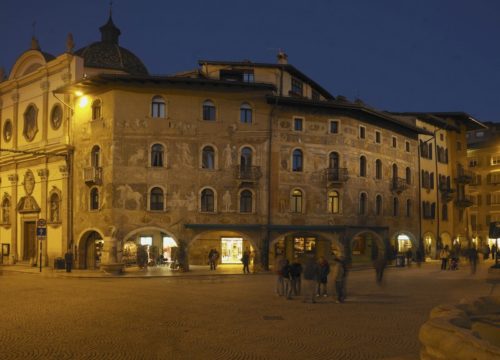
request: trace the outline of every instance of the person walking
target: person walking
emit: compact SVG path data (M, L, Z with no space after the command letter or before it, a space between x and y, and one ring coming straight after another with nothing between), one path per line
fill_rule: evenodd
M283 273L283 269L287 263L288 259L287 261L282 255L276 256L274 270L277 276L276 285L276 292L278 296L283 296L284 294L284 284Z
M70 273L72 270L73 258L73 254L70 248L65 254L65 264L66 272Z
M241 260L243 264L243 273L245 274L249 274L250 272L249 268L250 258L250 254L249 250L246 250L243 254Z
M405 254L407 265L409 267L411 263L412 257L412 252L411 248L408 248Z
M285 264L282 269L283 284L284 292L284 296L285 296L287 300L291 300L293 289L292 291L291 274L291 267L288 260L285 260Z
M301 292L301 281L302 265L296 260L290 265L291 269L291 281L292 291L294 296L299 296Z
M491 247L491 250L492 260L495 260L498 255L497 251L497 247L494 243ZM488 247L489 249L489 246Z
M448 261L450 254L448 245L445 246L445 247L441 249L440 253L441 265L441 270L446 270L448 265Z
M329 272L330 274L330 266L328 262L324 257L320 257L318 264L317 290L316 296L319 297L321 296L326 297L328 296L327 290L328 276Z
M386 257L382 255L379 255L377 259L374 261L374 265L376 276L376 282L378 285L382 285L383 276L387 263Z
M218 251L214 248L210 250L208 257L209 258L210 270L216 270L218 261L219 255Z
M347 267L346 260L342 257L334 257L335 271L335 285L336 291L337 303L344 303L346 296L346 287Z
M473 245L469 250L468 254L469 256L469 261L471 269L471 274L475 274L476 272L477 267L478 253L475 247Z
M314 259L313 255L308 254L305 261L303 274L304 292L304 297L303 302L308 302L315 303L315 289L317 281L318 271L318 267L317 263Z

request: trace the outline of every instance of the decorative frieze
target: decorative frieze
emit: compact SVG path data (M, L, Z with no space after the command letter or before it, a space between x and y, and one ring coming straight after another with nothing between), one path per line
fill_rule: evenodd
M41 169L37 170L38 177L40 177L42 181L47 181L49 173L49 170L47 169Z
M18 181L18 175L16 174L10 174L9 173L8 178L12 185L16 185Z

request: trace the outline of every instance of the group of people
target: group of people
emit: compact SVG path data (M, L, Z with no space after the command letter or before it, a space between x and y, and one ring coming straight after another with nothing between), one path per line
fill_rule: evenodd
M458 262L459 260L458 251L456 250L451 251L448 245L445 246L445 247L440 250L439 256L441 260L441 270L457 270L458 268Z
M292 296L300 296L303 292L303 302L307 302L316 303L316 298L323 297L328 297L328 275L332 273L335 283L336 302L341 303L345 301L346 293L345 288L345 282L347 274L347 268L344 259L336 256L333 257L333 269L325 257L321 257L316 261L313 255L307 255L303 265L298 260L291 263L285 258L281 256L277 258L275 267L277 276L276 291L278 296L283 296L287 299L292 299Z

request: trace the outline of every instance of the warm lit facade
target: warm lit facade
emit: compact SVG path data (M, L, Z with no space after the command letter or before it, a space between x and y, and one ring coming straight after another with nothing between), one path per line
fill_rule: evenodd
M16 261L36 263L39 255L34 232L36 219L45 218L49 221L48 237L43 252L43 264L51 266L54 258L62 256L68 247L74 250L79 268L95 269L104 263L134 263L138 245L146 245L152 260L162 253L169 261L185 251L191 264L206 264L210 248L219 249L222 263L238 263L243 250L252 249L256 263L267 267L279 253L293 259L307 252L328 256L335 251L344 254L354 262L364 262L391 247L401 250L420 248L423 234L435 230L417 221L421 208L420 169L429 168L419 156L419 142L433 136L434 128L368 107L360 101L350 102L340 96L335 98L315 82L288 63L285 54L280 53L276 64L200 61L199 70L166 77L150 76L141 61L127 50L117 46L120 32L110 20L101 28L102 40L74 52L68 38L68 52L52 60L35 46L20 57L7 79L0 82L2 149L0 160L0 174L3 197L0 242L9 245L11 254L2 260L11 263ZM453 148L460 139L447 133L446 140L436 140ZM461 235L450 228L460 223L451 222L435 234L449 231L452 238ZM465 127L453 116L448 120L459 125L460 133ZM445 171L452 176L456 175L450 164Z
M468 144L468 169L473 173L473 180L469 186L471 199L473 203L469 213L469 218L472 238L481 249L487 244L491 246L495 243L496 239L489 239L489 223L500 221L500 190L498 186L500 183L500 125L497 123L484 123L488 128L469 132L467 136Z

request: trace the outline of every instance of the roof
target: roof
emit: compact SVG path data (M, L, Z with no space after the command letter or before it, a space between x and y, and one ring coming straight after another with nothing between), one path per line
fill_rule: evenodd
M391 114L398 115L416 116L421 120L426 121L433 125L446 129L458 130L458 128L449 123L444 120L447 118L452 118L456 120L464 122L467 131L482 129L488 128L484 124L474 118L470 114L463 112L403 112L401 113L391 112Z
M303 73L291 64L262 63L258 63L247 60L248 61L219 61L203 60L199 60L198 62L200 66L205 64L212 65L222 65L244 67L251 67L270 68L281 69L288 72L301 80L310 84L324 97L329 100L333 100L334 96L329 92L309 77Z
M275 86L270 84L264 83L230 82L221 80L198 78L167 76L133 75L125 74L109 74L103 73L91 77L85 78L81 80L59 88L54 91L56 93L73 93L76 91L81 91L85 93L91 93L106 87L110 88L120 86L131 86L146 85L154 87L163 87L187 85L190 86L204 86L233 88L234 89L238 88L244 90L256 90L275 91Z
M360 101L353 103L345 100L316 101L303 98L295 98L275 96L268 95L267 98L269 104L283 105L302 106L317 108L330 109L350 110L377 117L394 125L398 126L416 133L431 135L434 133L418 127L409 122L397 118L388 113L371 108Z
M140 59L133 53L127 49L118 45L118 40L121 32L114 24L110 15L107 23L100 27L101 35L101 41L95 42L74 52L77 55L83 57L85 67L119 70L131 74L138 74L147 75L148 71Z

